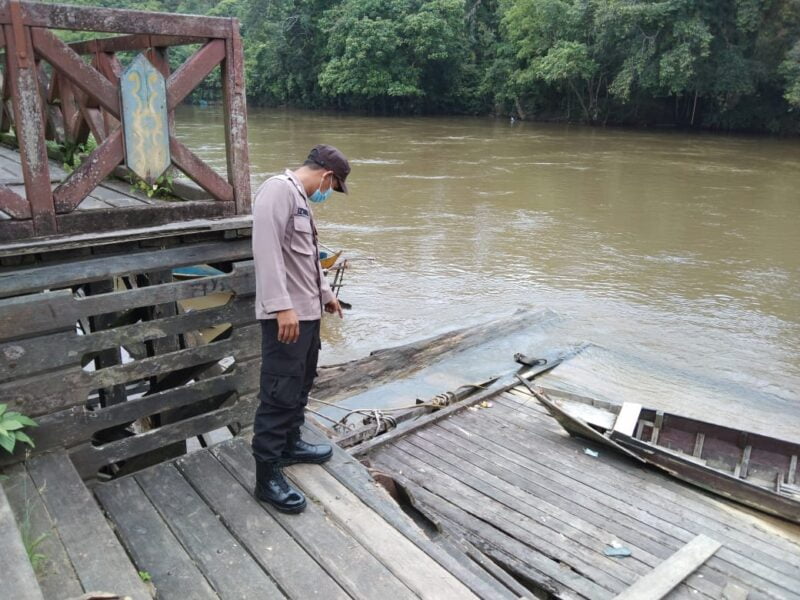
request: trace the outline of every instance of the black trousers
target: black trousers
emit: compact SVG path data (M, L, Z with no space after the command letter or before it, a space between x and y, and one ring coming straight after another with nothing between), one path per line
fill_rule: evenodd
M300 321L300 337L297 342L290 344L280 343L277 338L278 327L276 320L261 320L262 340L262 359L260 379L259 405L254 420L254 434L252 442L253 456L259 461L273 461L279 458L287 445L300 437L300 428L304 422L304 411L316 373L320 346L320 321Z

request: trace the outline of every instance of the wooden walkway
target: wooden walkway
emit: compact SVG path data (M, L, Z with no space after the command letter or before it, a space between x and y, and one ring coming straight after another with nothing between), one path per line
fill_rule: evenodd
M326 466L298 465L286 470L310 500L302 515L285 515L253 499L254 465L246 440L237 438L93 488L94 495L84 485L64 452L41 455L7 470L8 477L0 489L0 528L13 551L0 556L0 572L20 574L18 581L4 579L4 597L64 600L89 592L111 592L136 599L299 599L423 599L518 598L513 580L509 588L445 538L435 545L370 478L367 470L340 449ZM35 575L19 568L28 564L23 547L30 547L31 540L40 540L34 551L41 556ZM13 510L21 539L8 523Z
M370 464L403 486L417 508L449 535L466 539L522 580L561 598L607 599L620 593L700 533L724 544L708 561L669 594L668 598L725 599L800 599L800 544L771 530L768 522L647 468L581 440L570 438L521 385L492 397L489 408L463 410L371 450ZM614 544L630 549L630 558L611 558L603 553ZM584 451L588 448L600 453L597 458ZM798 530L786 524L788 532Z

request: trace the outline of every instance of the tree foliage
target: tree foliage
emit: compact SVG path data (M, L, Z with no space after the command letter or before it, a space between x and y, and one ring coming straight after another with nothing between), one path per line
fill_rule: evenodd
M248 93L251 103L394 113L496 113L536 119L566 119L597 123L686 126L799 133L800 121L800 0L222 0L90 0L77 3L239 17L241 21L246 59ZM175 50L176 65L190 50ZM211 95L210 84L198 96Z

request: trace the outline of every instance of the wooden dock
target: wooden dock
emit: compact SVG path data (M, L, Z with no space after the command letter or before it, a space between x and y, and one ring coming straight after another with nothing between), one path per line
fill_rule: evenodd
M468 540L519 580L559 598L611 599L651 571L700 533L720 542L723 546L667 597L715 599L800 599L800 550L798 528L750 512L679 483L662 474L585 441L569 437L523 386L511 387L489 398L487 407L461 410L403 435L387 434L387 443L372 443L366 458L371 466L403 487L416 508L450 536ZM603 552L617 546L631 550L628 558L613 558Z

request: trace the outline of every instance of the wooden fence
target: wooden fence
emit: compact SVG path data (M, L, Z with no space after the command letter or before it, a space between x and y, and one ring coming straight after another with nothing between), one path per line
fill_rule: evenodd
M0 46L4 51L1 132L16 131L25 191L0 183L0 241L69 232L74 233L134 227L185 219L250 213L250 199L243 58L238 22L231 19L2 0L0 7ZM126 160L127 137L133 133L121 125L125 115L121 77L125 73L117 53L143 54L164 80L168 148L164 149L169 162L198 184L215 200L211 211L208 203L162 202L142 210L119 208L103 211L75 211L83 199ZM228 178L223 178L174 136L174 109L218 66L222 86ZM51 179L46 140L73 145L84 143L91 132L99 146L62 182ZM200 48L177 69L170 73L168 48L195 43ZM122 34L88 41L64 43L53 30Z

